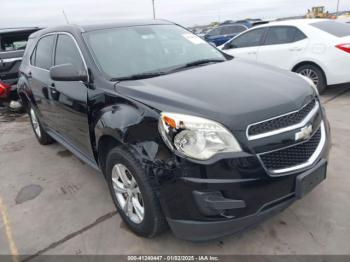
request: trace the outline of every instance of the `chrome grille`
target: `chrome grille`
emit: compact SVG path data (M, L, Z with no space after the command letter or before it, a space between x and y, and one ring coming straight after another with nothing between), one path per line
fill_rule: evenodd
M276 130L286 128L290 126L292 126L299 123L308 116L313 109L315 108L317 101L314 99L304 106L298 111L294 112L281 116L268 120L250 125L248 128L247 133L248 137L251 137L259 135L270 132Z
M260 155L260 158L267 169L272 170L277 170L299 165L303 163L307 162L314 153L320 142L321 138L321 130L319 129L309 140L300 144L283 149L279 150L273 152Z

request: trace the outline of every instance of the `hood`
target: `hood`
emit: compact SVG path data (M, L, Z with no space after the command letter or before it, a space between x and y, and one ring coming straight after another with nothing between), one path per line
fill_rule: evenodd
M200 116L220 122L232 130L245 130L247 125L296 110L312 99L314 92L307 82L293 73L257 63L236 58L226 62L207 65L158 77L133 81L123 81L116 84L116 90L124 95L143 103L158 110Z

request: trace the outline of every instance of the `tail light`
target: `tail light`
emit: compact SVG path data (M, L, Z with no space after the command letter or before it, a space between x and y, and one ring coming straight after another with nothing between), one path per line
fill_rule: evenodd
M11 86L0 81L0 98L4 98L10 93L11 87Z
M350 53L350 43L346 43L348 44L340 44L336 45L336 49L337 48L344 51L348 53Z

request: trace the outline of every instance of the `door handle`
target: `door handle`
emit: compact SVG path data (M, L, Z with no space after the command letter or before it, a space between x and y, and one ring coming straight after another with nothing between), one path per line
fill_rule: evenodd
M250 51L252 52L248 52L248 54L252 54L252 55L257 53L254 51Z
M291 48L290 51L301 51L302 49L303 48L293 47L295 48Z

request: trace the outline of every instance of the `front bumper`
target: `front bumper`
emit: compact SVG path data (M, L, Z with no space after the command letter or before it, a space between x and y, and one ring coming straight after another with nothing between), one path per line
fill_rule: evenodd
M279 176L271 176L255 156L221 160L213 164L204 165L193 163L183 159L170 171L156 172L160 184L159 191L159 197L163 211L174 234L180 238L193 241L203 241L220 237L241 231L281 211L309 191L323 179L310 181L310 186L300 186L300 180L305 178L308 174L312 174L321 168L326 169L330 143L330 131L328 123L325 119L326 133L326 141L322 150L315 162L307 168L300 171ZM215 193L208 198L205 193ZM204 200L201 200L202 195Z
M193 241L204 241L221 237L239 232L257 224L272 216L288 207L295 199L294 197L284 201L269 209L259 212L255 214L235 219L224 221L218 221L208 222L198 221L176 220L168 218L167 220L169 225L175 236L182 239Z
M315 176L317 181L307 181L307 187L302 189L297 182L295 192L288 195L265 204L254 214L234 219L231 219L223 221L201 221L179 220L168 218L168 222L173 232L178 238L194 241L204 241L221 237L239 232L257 224L274 215L280 212L286 208L296 200L302 197L316 186L324 179L319 176ZM297 176L297 178L304 178L327 167L327 161L323 159L311 169Z

